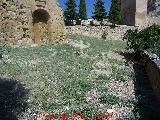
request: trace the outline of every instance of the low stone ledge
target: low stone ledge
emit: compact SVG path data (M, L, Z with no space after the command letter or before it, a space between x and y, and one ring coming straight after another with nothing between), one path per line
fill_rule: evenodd
M110 26L85 26L77 25L75 26L67 26L66 29L67 27L67 32L70 34L75 34L87 36L94 37L102 38L102 37L105 32L106 36L106 39L109 40L122 40L124 34L127 30L131 29L135 29L135 27L133 26L116 26L115 28L111 29Z
M160 103L160 59L156 54L148 53L150 52L145 52L145 65L146 71L152 87L155 93L155 94L159 100Z

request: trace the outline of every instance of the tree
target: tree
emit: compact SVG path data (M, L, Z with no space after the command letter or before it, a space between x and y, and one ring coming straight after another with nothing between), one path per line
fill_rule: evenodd
M122 16L121 7L120 0L112 0L111 8L109 14L108 18L109 16L109 20L115 27L115 24L122 24Z
M66 3L66 8L64 12L64 16L66 20L77 20L77 16L76 5L75 0L68 0Z
M82 20L86 20L87 19L86 8L86 1L84 0L80 0L79 14L79 18Z
M100 23L102 24L103 19L106 18L107 13L106 12L104 4L104 1L102 0L96 0L96 3L94 5L94 10L92 18L97 20L102 22Z

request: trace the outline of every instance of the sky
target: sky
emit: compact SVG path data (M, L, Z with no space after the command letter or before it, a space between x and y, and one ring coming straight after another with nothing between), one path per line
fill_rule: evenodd
M93 4L94 4L96 0L86 0L87 10L87 14L88 18L91 18L93 10ZM108 12L110 8L111 4L111 0L104 0L105 4L106 11ZM67 0L59 0L59 2L62 8L65 9L65 4ZM75 0L77 4L78 7L79 5L79 1L81 0Z

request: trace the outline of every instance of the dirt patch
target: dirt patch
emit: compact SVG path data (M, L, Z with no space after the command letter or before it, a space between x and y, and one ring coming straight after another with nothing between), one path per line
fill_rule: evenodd
M82 40L80 41L75 41L77 40L74 41L69 39L67 43L72 46L80 49L84 49L90 47L90 46L89 42L88 44L84 44Z
M107 60L103 60L105 61L102 60L98 62L97 62L93 68L95 69L91 71L92 76L93 74L96 75L107 75L108 76L112 74L112 67L108 62Z
M124 82L118 81L112 81L107 84L107 87L110 92L114 95L118 96L119 97L122 99L124 99L128 100L134 98L135 98L134 89L134 84L132 80Z
M100 98L101 94L95 90L93 90L89 91L86 95L86 99L87 103L91 105L95 105L99 104L100 100L99 102L99 96Z
M106 53L102 53L103 56L106 56L110 59L115 59L120 61L124 61L124 57L115 52L111 51L110 51Z

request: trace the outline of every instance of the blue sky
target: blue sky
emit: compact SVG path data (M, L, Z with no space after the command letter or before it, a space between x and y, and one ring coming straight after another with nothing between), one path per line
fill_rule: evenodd
M94 4L96 0L86 0L87 8L87 14L88 18L91 18L93 10L93 4ZM111 3L111 0L104 0L105 2L105 7L107 11L109 11ZM63 9L65 9L65 4L67 0L59 0L60 4ZM79 1L81 0L76 0L77 6L79 6Z

